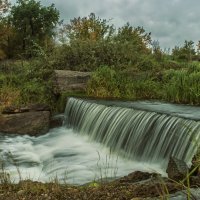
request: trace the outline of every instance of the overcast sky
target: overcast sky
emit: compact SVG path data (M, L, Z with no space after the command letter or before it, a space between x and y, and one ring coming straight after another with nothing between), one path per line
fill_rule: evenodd
M92 12L98 16L103 19L112 19L111 22L117 27L121 26L128 22L134 27L139 26L143 26L146 31L152 33L152 38L159 41L161 48L172 48L176 45L182 45L185 40L193 40L196 44L200 38L200 0L41 0L41 4L48 5L54 3L56 7L60 12L61 16L61 19L64 19L66 23L71 19L75 17L82 16L80 17L88 16ZM11 0L12 3L16 2L15 0Z

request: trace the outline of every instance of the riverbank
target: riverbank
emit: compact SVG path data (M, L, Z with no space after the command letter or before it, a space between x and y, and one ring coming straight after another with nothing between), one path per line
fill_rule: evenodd
M150 200L169 199L173 197L177 197L179 199L184 200L187 196L191 199L199 198L199 191L191 188L193 187L195 188L200 187L200 178L197 182L191 181L190 188L186 186L182 183L171 181L167 178L163 178L157 174L146 173L137 171L115 181L107 183L97 182L93 182L85 185L79 186L75 186L64 184L59 184L55 181L51 183L44 183L29 181L31 180L22 181L18 184L14 184L8 183L0 184L0 199L5 200L36 200L34 199L43 200L47 199L56 200L102 200L144 200Z
M4 107L11 106L24 107L30 104L47 104L51 109L52 113L63 112L66 102L67 97L72 96L82 96L87 97L112 99L131 100L159 100L174 103L182 104L199 105L200 103L199 86L199 63L190 63L185 66L177 68L162 68L159 70L150 70L144 71L138 70L130 72L128 71L122 71L106 66L101 67L93 71L88 72L84 72L68 70L58 70L46 60L33 60L25 61L11 61L5 64L0 63L1 67L0 72L0 112Z

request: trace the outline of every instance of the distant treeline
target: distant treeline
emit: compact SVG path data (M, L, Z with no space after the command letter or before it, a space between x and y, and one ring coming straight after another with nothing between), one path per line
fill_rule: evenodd
M7 0L0 0L0 59L11 58L32 58L39 55L43 49L46 53L54 53L59 56L59 66L65 68L76 68L84 70L92 70L101 65L106 65L124 68L140 65L140 68L145 69L153 66L146 66L147 59L150 59L150 65L154 64L154 60L161 60L170 52L163 52L159 45L159 41L151 41L151 33L147 33L142 27L133 27L128 23L117 29L112 25L110 20L101 19L93 13L86 17L78 17L71 20L69 24L65 24L59 18L59 13L54 4L46 7L42 5L39 1L33 0L18 0L15 5L10 5ZM172 60L186 61L199 60L199 50L200 46L198 43L196 51L194 47L194 42L190 41L185 41L182 47L173 47L171 55Z

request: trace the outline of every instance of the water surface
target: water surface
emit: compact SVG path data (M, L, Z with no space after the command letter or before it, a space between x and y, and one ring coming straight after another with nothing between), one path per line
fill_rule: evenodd
M18 167L21 175L23 179L29 179L39 181L48 182L57 179L61 182L65 182L73 184L83 184L91 181L105 179L103 178L110 179L126 175L131 172L138 170L147 171L155 171L165 174L159 165L150 165L143 163L139 163L122 158L115 154L111 154L109 148L102 147L103 145L90 141L89 137L76 134L70 129L63 127L53 129L47 134L39 137L21 136L12 135L14 136L0 134L0 154L4 162L6 170L10 173L12 180L19 181L19 175L16 167Z

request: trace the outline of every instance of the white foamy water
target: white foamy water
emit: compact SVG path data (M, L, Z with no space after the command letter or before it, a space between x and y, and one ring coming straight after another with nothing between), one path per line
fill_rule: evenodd
M111 101L101 102L106 104L105 105L97 102L73 98L70 98L67 103L65 114L64 113L66 125L80 134L87 135L94 141L99 142L126 158L130 158L132 160L136 160L140 162L157 163L162 163L162 165L166 170L170 157L172 156L184 161L188 164L190 164L193 156L200 145L200 122L198 119L199 115L194 113L193 117L190 115L191 119L187 119L187 117L190 112L188 111L189 107L172 106L171 104L150 104L138 103L133 105L130 103L125 107L119 102L116 104L110 105ZM164 114L156 112L150 111L151 105L156 110L160 112L163 107ZM140 110L133 108L137 105L144 105L143 109ZM199 107L195 107L197 111L200 111ZM168 112L165 111L169 108ZM183 118L179 116L184 116Z
M19 181L19 174L17 168L19 168L22 179L29 179L38 181L47 182L57 179L61 182L65 182L73 184L83 184L92 181L105 178L109 179L126 175L136 170L154 172L165 174L164 169L158 164L148 164L135 162L121 157L116 154L111 154L109 148L105 148L101 144L90 141L88 136L84 135L76 134L70 129L63 127L53 129L47 134L39 137L8 135L0 134L0 151L1 159L4 159L5 168L10 174L13 181Z

